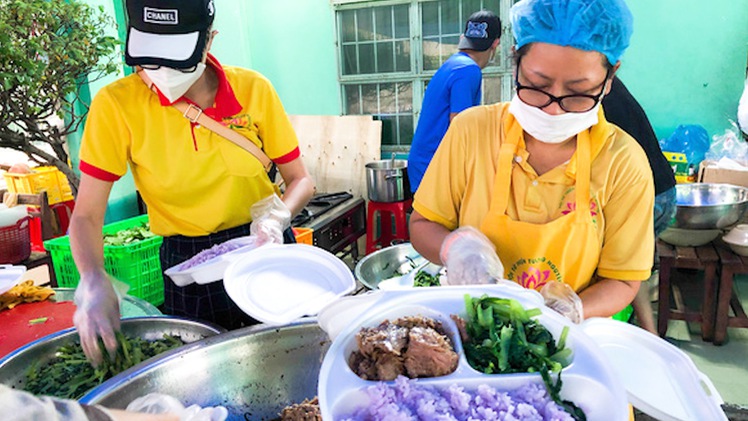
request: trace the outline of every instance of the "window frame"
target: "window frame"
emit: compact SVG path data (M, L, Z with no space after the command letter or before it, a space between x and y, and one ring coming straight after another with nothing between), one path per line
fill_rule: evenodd
M436 70L424 70L423 51L422 4L436 2L440 0L331 0L335 25L335 42L341 110L342 114L347 115L346 86L368 84L397 83L412 83L412 125L414 131L421 112L422 102L426 84L435 74ZM343 42L341 38L342 24L342 12L386 6L399 6L408 4L410 38L410 70L397 72L344 75ZM507 101L511 98L513 76L512 78L513 64L511 54L513 40L508 20L509 10L515 0L499 0L499 13L502 23L501 41L497 57L498 65L490 66L483 69L483 79L500 77L501 101ZM397 145L382 145L382 156L395 152L408 153L411 144L402 144L398 133ZM483 99L486 99L484 82L481 87Z

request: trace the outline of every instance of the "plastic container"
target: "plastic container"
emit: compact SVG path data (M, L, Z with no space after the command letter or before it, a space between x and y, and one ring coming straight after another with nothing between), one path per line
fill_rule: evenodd
M7 186L9 192L18 193L37 194L46 191L49 205L72 200L74 199L71 189L66 176L58 169L53 166L44 166L33 168L33 173L27 174L17 174L5 172L4 176Z
M293 227L292 229L297 243L304 244L313 245L313 228Z
M0 294L3 294L9 290L14 286L19 283L23 275L26 271L26 267L24 266L0 265Z
M304 316L314 316L326 305L351 292L355 287L355 280L351 271L345 263L333 254L323 249L305 244L287 244L285 245L266 245L243 254L227 268L223 278L224 286L230 298L247 314L256 319L268 324L279 325L285 324Z
M239 258L243 254L256 248L253 241L248 241L256 237L242 237L230 240L221 244L234 243L247 244L223 254L218 255L204 262L183 270L182 267L187 261L183 262L168 269L164 273L178 286L183 287L192 283L203 284L211 283L223 279L225 272L232 262Z
M163 277L159 255L159 249L163 239L160 235L149 238L122 246L116 246L108 245L104 246L104 262L105 270L115 278L130 285L128 294L145 300L156 306L164 303L164 292ZM65 236L43 242L44 246L51 256L59 287L76 287L79 281L80 276L72 256L69 236ZM106 225L103 229L103 233L115 233L121 230L141 225L149 220L147 215L143 215Z
M0 228L0 264L16 264L28 259L31 253L31 246L29 228L31 218L26 216L19 219L12 225Z
M465 317L464 294L478 297L484 294L515 299L526 308L539 308L542 313L537 318L557 340L564 327L569 327L566 345L573 351L573 362L562 370L561 397L578 405L590 421L629 420L628 402L649 415L661 420L727 420L720 406L722 401L713 385L695 366L686 354L660 338L629 324L608 319L594 318L577 325L542 305L542 299L535 291L510 288L506 285L488 286L450 286L377 292L343 306L333 303L320 313L321 327L331 326L342 330L332 335L333 341L323 361L319 377L318 392L322 419L335 419L352 414L355 409L369 402L364 389L379 382L360 379L349 367L348 359L356 344L355 336L363 326L373 326L385 319L410 315L435 316L453 333L454 325L449 316L455 314ZM470 367L464 354L459 336L450 333L461 360L456 371L443 377L417 379L419 384L443 388L457 384L472 392L482 383L503 391L510 391L529 383L542 384L539 373L483 374ZM339 308L347 323L329 324L336 317L327 310ZM355 307L366 310L356 312Z
M456 326L449 316L455 314L465 318L465 305L463 297L466 293L477 298L485 293L515 299L527 308L541 308L542 314L536 318L558 339L564 327L571 325L569 321L546 307L539 306L536 294L526 294L525 290L502 287L461 287L451 286L380 292L377 303L367 309L366 313L351 321L346 329L335 338L323 361L319 380L318 393L322 418L334 420L352 414L355 409L368 403L368 397L363 392L367 387L375 385L379 382L363 380L349 368L348 359L356 346L356 335L363 326L372 327L387 319L392 320L399 317L420 315L441 321L452 340L460 359L456 370L446 376L418 379L418 384L444 388L457 384L474 393L479 385L486 384L502 391L514 390L528 383L542 384L540 373L484 374L471 367L467 361ZM628 408L625 390L594 342L579 330L570 326L566 344L574 353L572 364L562 370L561 378L563 382L561 397L572 401L583 409L589 420L623 421L628 420Z

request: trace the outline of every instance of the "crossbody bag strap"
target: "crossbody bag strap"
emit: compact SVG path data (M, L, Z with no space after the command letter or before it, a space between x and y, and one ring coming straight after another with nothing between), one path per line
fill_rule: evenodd
M192 104L181 101L171 105L181 112L183 116L193 123L198 124L210 130L240 147L251 154L260 161L266 172L268 172L272 169L273 163L271 159L254 143L239 133L225 126L203 113L203 110ZM137 73L149 89L153 89L153 84L142 70Z

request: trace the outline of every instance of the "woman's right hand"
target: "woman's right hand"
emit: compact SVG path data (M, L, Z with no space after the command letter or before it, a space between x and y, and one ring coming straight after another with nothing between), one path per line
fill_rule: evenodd
M102 351L99 345L99 338L101 338L109 355L114 356L118 345L115 334L120 328L120 312L119 305L120 299L113 286L113 282L120 282L112 280L106 272L102 271L90 274L82 275L78 287L76 288L74 301L77 307L73 319L79 334L82 347L85 354L95 367L103 361Z

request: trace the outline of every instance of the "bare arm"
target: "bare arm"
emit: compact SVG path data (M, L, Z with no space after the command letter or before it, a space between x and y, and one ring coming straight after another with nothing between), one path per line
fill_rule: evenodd
M285 204L291 211L292 217L298 214L307 204L313 195L315 190L315 184L301 158L300 157L286 164L278 164L278 168L286 186L282 199Z
M72 252L78 269L81 275L104 272L102 228L108 199L113 183L99 180L83 173L80 184L79 191L69 227Z
M584 318L597 317L610 317L623 309L632 302L642 282L616 280L612 279L602 279L579 293L583 303Z
M411 215L409 225L412 246L424 257L435 264L443 265L440 258L440 252L441 246L445 238L451 231L439 223L428 220L414 210Z

